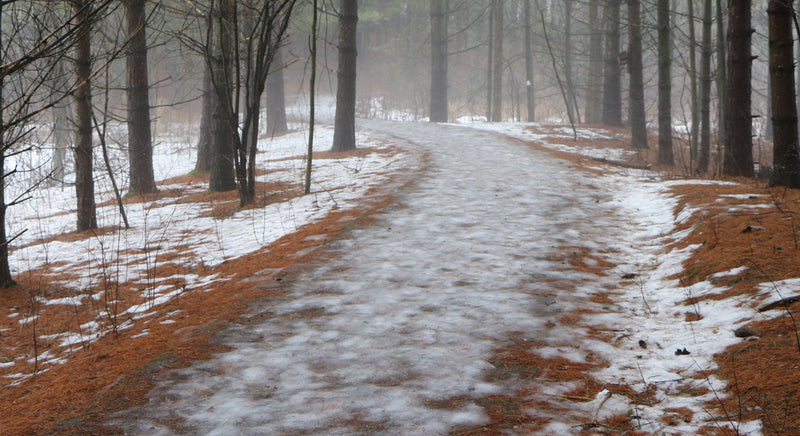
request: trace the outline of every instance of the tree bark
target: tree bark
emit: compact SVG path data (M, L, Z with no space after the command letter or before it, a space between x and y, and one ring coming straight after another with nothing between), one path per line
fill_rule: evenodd
M633 148L647 148L648 144L645 111L645 103L643 73L642 50L641 13L639 0L628 0L629 30L629 68L630 72L629 79L630 90L629 116L631 122L632 144Z
M589 6L589 22L590 36L589 47L590 51L589 68L587 83L587 91L585 115L587 123L594 124L598 124L602 122L602 98L603 76L603 49L604 33L601 25L599 9L600 9L600 2L592 1Z
M800 152L798 148L798 123L795 93L793 49L792 15L793 0L770 0L768 6L769 28L769 66L771 81L773 139L774 147L773 170L770 182L770 186L785 186L793 188L800 188Z
M572 0L564 0L564 67L564 72L566 85L568 118L580 124L579 110L577 106L577 100L573 77L573 60L572 33L571 27L572 19L573 4Z
M622 126L622 118L621 79L621 70L619 58L620 50L620 0L607 0L604 16L606 23L606 36L603 103L603 110L602 119L604 124L612 126Z
M659 147L658 162L669 166L674 164L672 133L671 92L671 57L672 46L671 42L670 11L669 0L658 0L657 9L658 55L658 115Z
M729 0L728 17L728 66L727 97L728 101L726 119L727 142L724 149L723 164L723 175L753 177L754 173L752 150L751 82L751 66L752 62L751 45L752 28L751 23L751 0Z
M217 21L212 37L217 41L209 41L210 61L215 100L212 127L213 137L211 147L210 190L214 192L222 192L237 189L234 167L234 137L233 124L230 118L235 115L229 113L228 107L231 105L233 84L232 79L233 74L231 57L233 49L233 44L231 32L231 20L233 11L229 0L218 0L218 16L210 18Z
M284 79L283 70L285 66L283 60L282 49L278 46L272 61L273 68L267 77L266 90L267 132L269 136L274 136L283 134L288 132L286 113Z
M532 39L531 16L531 9L530 0L524 0L524 21L525 54L526 76L526 91L527 113L527 118L528 122L535 122L535 96L534 77L533 54Z
M128 144L130 171L129 191L133 193L151 193L157 190L154 178L152 148L147 52L145 0L125 0L128 47L126 59L128 82L127 94L128 100Z
M431 29L431 78L430 101L430 122L448 122L448 91L447 87L448 63L448 32L447 23L448 13L446 0L430 0Z
M711 88L712 82L711 71L712 43L711 39L712 23L712 0L704 0L703 7L702 43L701 52L700 79L700 115L701 119L700 140L700 146L697 167L697 172L704 175L708 170L710 156L711 128L710 110L711 102Z
M496 122L502 121L503 117L502 104L503 100L502 95L502 78L504 66L503 49L504 23L504 0L492 0L493 30L493 69L492 92L492 112L491 121Z
M356 149L355 132L356 80L357 44L358 0L341 0L339 22L339 34L337 84L337 97L333 144L331 151L338 152Z
M75 107L76 142L74 150L76 178L75 184L77 203L77 231L84 231L97 228L92 161L92 123L91 90L90 80L92 71L91 58L91 36L92 26L89 16L88 0L74 0L73 4L75 25L80 28L75 44L75 59L76 85L74 93Z
M5 288L10 288L16 284L12 277L10 268L7 231L6 226L6 215L8 206L5 200L6 173L4 164L7 150L9 146L6 142L6 136L5 132L6 128L3 110L6 104L4 97L4 77L0 76L0 287ZM0 65L4 64L5 60L4 55L4 51L0 51ZM0 22L0 47L2 47L2 26ZM0 3L0 16L2 16L2 11L3 5Z
M214 135L214 115L217 110L218 101L212 77L212 69L209 61L204 62L203 89L202 92L203 99L199 135L197 146L197 156L195 168L196 171L207 172L211 170L211 151Z
M727 91L726 87L727 77L726 44L725 35L724 10L722 0L716 0L717 38L717 65L716 86L718 95L717 116L717 141L719 154L718 159L721 160L721 146L726 143L726 134L725 125L727 98Z
M699 119L697 81L696 54L695 20L694 9L693 5L695 0L687 0L687 11L689 42L689 69L690 91L690 114L691 118L690 141L690 167L695 169L697 160L698 136Z
M486 88L486 122L492 121L493 86L494 40L494 27L495 23L494 18L494 7L490 5L488 17L488 29L487 54Z

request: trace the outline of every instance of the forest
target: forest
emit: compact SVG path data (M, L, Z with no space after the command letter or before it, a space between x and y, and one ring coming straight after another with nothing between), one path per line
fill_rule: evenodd
M773 334L794 382L800 338L791 305L800 300L796 264L800 163L798 6L792 0L156 0L72 0L68 2L0 1L0 294L7 319L0 326L0 372L8 389L0 424L2 434L198 434L216 431L299 434L613 434L626 430L650 434L792 434L800 428L800 401L781 384L772 397L736 378L739 366L719 357L750 354L741 374L766 373L769 352L735 340ZM206 370L191 365L235 349L230 359L277 362L282 382L218 386ZM374 298L368 309L335 312L357 326L329 321L333 308L356 304L355 275L372 285L443 289L444 297L409 297L404 290ZM343 387L354 379L375 387L383 412ZM452 366L438 345L465 341L475 345ZM189 371L169 381L176 391L161 391L156 379L175 367ZM323 392L298 409L287 408L298 398L282 391ZM349 346L370 376L346 373ZM745 299L761 312L786 309L770 320L742 313ZM299 353L288 336L327 338ZM346 242L368 226L386 227L367 242ZM211 409L253 399L254 413ZM155 395L178 409L142 412ZM632 340L619 364L605 348ZM437 358L406 350L407 341L421 341ZM694 361L679 370L662 363L674 354ZM480 380L464 386L449 377L463 370ZM236 347L260 340L276 343L267 351ZM280 422L254 422L252 416L285 413ZM353 411L324 395L326 391L351 400ZM383 348L403 349L398 367L383 364L396 358ZM682 334L659 317L676 313ZM382 317L409 303L415 313ZM565 345L574 333L593 345ZM427 255L447 265L428 271ZM496 299L476 292L498 286ZM737 334L719 340L721 325ZM94 370L97 382L74 375ZM60 403L53 386L72 396ZM547 339L534 338L539 330L552 330ZM301 364L285 356L307 353ZM446 329L472 331L465 339ZM597 305L606 318L580 305ZM492 314L471 316L479 305ZM657 382L645 374L664 370ZM460 292L472 304L448 296Z

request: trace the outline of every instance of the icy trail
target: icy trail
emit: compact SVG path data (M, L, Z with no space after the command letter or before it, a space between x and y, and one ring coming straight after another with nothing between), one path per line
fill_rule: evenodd
M568 246L584 246L595 249L631 233L610 193L596 186L599 180L573 169L568 163L495 133L445 126L370 122L365 127L394 134L431 151L430 165L406 191L397 194L398 203L377 215L374 225L355 229L329 248L337 255L298 278L291 297L260 310L266 314L264 323L232 330L225 335L233 351L175 374L159 387L153 401L123 426L134 434L172 434L155 422L167 416L185 417L189 434L350 434L367 429L370 434L442 434L454 425L486 423L485 411L472 402L452 411L426 407L425 400L501 393L503 387L484 381L493 349L514 334L555 343L567 342L573 333L562 327L548 329L544 324L570 308L569 293L584 293L594 277L570 271L549 256Z

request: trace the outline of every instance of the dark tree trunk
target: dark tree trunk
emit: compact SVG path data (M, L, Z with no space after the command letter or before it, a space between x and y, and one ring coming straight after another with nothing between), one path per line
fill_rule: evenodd
M530 0L524 0L524 21L525 54L526 74L526 91L527 113L527 118L528 122L535 122L535 97L534 76L533 53L532 39L531 18L531 9Z
M87 1L77 0L73 3L75 25L80 28L75 45L75 57L76 87L74 92L75 106L76 142L74 149L75 158L77 211L77 232L93 229L97 227L94 193L92 150L92 123L91 90L90 80L92 72L91 57L91 36L92 26L89 16L89 10Z
M573 67L572 69L573 60L572 33L571 29L573 4L572 0L564 0L564 9L565 15L564 20L564 70L567 98L567 104L568 118L580 123L580 119L575 88L573 78Z
M214 113L212 117L212 128L213 136L211 148L210 191L221 192L237 189L234 167L234 133L231 118L236 116L229 111L232 99L233 77L231 56L233 49L233 42L230 34L232 13L231 5L229 0L219 0L219 15L211 20L217 19L215 30L212 34L218 41L209 41L209 49L211 53L210 66L211 64L214 96L217 100L214 106Z
M724 149L723 164L723 175L753 177L754 173L752 150L751 82L751 37L752 33L751 20L751 0L729 0L728 19L728 71L727 94L728 101L726 119L727 142Z
M702 42L700 73L700 113L701 119L700 142L700 147L697 166L697 173L705 174L708 170L710 155L711 131L710 106L711 106L711 91L712 81L711 72L712 42L711 38L712 24L712 0L704 0L703 11Z
M356 149L355 131L356 79L358 5L357 0L341 0L339 22L339 33L337 84L337 97L333 144L331 151L338 152Z
M284 134L288 131L286 115L284 79L283 71L284 65L282 54L282 49L279 47L275 52L272 63L273 67L267 78L266 89L267 131L268 135L272 136Z
M151 193L156 191L153 168L152 149L147 52L145 0L125 0L128 47L126 59L128 82L127 96L128 100L128 139L130 170L130 182L129 191L133 193Z
M491 121L496 122L502 121L503 117L502 96L503 57L504 15L504 0L492 0L493 32L493 62L492 99L492 114Z
M210 62L204 62L203 88L202 95L203 96L201 120L197 145L197 157L195 169L197 171L206 172L211 170L211 148L214 136L214 115L217 110L218 101L214 87Z
M487 45L487 58L486 87L487 90L486 95L486 121L492 121L492 107L493 97L492 93L493 87L493 68L494 56L493 52L494 48L494 8L493 6L489 8L488 21L488 29L489 31Z
M448 35L447 20L448 16L446 0L431 0L430 4L431 26L431 78L430 101L430 122L448 122L448 94L447 85L448 63Z
M671 55L672 47L671 43L670 10L669 0L658 0L657 9L658 55L658 101L659 163L669 165L674 165L672 137L671 92Z
M590 51L589 70L587 84L586 111L586 122L593 124L598 124L602 122L602 101L603 73L603 38L604 32L602 28L599 11L599 2L593 1L589 4Z
M695 19L694 10L694 0L687 1L687 10L689 41L689 69L691 112L690 149L690 167L695 168L697 159L699 116L698 104L696 54Z
M771 186L785 186L793 188L800 188L800 150L798 150L798 123L795 93L792 24L792 0L770 0L768 8L769 24L769 60L771 84L774 149L773 172L770 182Z
M4 78L0 75L0 288L10 288L16 284L12 277L10 269L9 254L8 246L9 242L7 235L6 220L7 205L5 199L6 174L4 165L8 144L6 144L5 121L3 110L6 104L4 97ZM0 51L0 65L4 64L5 60L3 51ZM2 32L0 32L0 48L2 45ZM2 16L2 11L3 5L0 3L0 16Z
M716 0L717 38L717 67L716 84L718 96L717 113L717 137L718 151L721 151L721 146L726 143L725 118L726 118L727 92L726 84L727 80L727 72L725 30L724 11L722 0ZM721 161L721 152L717 159Z
M630 90L629 118L631 122L632 144L633 148L647 148L648 146L645 112L645 104L642 57L641 22L640 0L628 0L629 28L629 35L630 46L629 50Z
M621 69L619 59L620 49L620 0L607 0L604 16L606 23L606 36L604 82L603 105L603 110L602 119L604 124L612 126L622 126L622 118L621 79Z

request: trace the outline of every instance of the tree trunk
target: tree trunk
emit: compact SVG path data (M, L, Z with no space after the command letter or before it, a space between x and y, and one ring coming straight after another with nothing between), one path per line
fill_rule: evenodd
M216 107L219 103L214 86L214 82L212 78L212 71L209 61L204 63L203 87L202 94L203 98L202 105L202 110L197 148L197 157L195 169L197 171L206 172L211 170L211 148L214 136L214 115L218 109Z
M712 0L704 0L703 7L702 43L700 73L700 111L701 119L700 142L700 147L697 166L697 173L705 174L708 170L710 156L711 128L710 110L711 102L711 89L712 81L711 72L712 42L711 38L712 24Z
M448 13L446 0L430 0L431 29L431 78L430 101L430 122L448 122L448 94L447 85L448 63L448 30L447 25Z
M573 78L573 69L572 67L573 61L572 33L571 29L573 5L572 0L564 0L564 10L565 14L564 19L564 72L566 85L568 118L580 123L579 111L577 105L577 100Z
M612 126L622 126L622 118L621 79L621 71L619 59L620 49L620 0L607 0L604 16L606 23L606 36L604 82L603 105L603 110L602 119L604 124Z
M69 99L59 100L70 91L69 77L64 64L65 60L58 60L55 69L55 76L53 82L54 89L50 98L53 114L53 142L54 146L53 155L53 161L51 169L51 178L54 182L63 186L64 180L66 161L66 154L71 145L70 134L72 130L71 127Z
M768 5L769 27L769 60L771 84L774 150L773 170L770 186L785 186L793 188L800 188L800 150L798 150L798 124L795 94L792 23L793 0L770 0Z
M492 5L489 9L488 22L488 29L489 31L487 45L487 60L486 83L486 121L492 121L492 109L493 97L492 93L493 87L493 83L494 43L494 8Z
M533 53L532 40L531 17L531 9L530 0L524 0L524 26L526 78L526 91L527 113L527 118L528 122L535 122L535 99Z
M80 28L75 45L75 57L76 87L74 92L75 108L76 142L74 149L75 158L77 210L77 232L97 228L92 161L92 123L91 90L90 80L92 72L91 57L91 37L92 25L90 20L88 3L84 0L76 0L73 4L75 25Z
M7 235L6 220L7 205L5 199L6 174L4 165L6 153L9 146L6 142L5 125L5 121L3 110L6 104L4 97L4 78L0 75L0 288L10 288L16 284L12 277L10 269L9 254L8 246L9 242ZM5 64L4 51L0 51L0 65ZM2 37L3 33L0 30L0 47L2 47ZM2 16L2 11L3 5L0 3L0 16ZM0 29L2 25L0 22Z
M644 85L643 78L640 0L628 0L629 30L629 51L630 89L629 117L631 122L632 144L634 148L648 148L645 106Z
M339 33L337 84L337 97L333 144L331 151L338 152L356 149L355 132L356 79L357 46L356 41L357 34L358 6L357 0L341 0L339 22Z
M493 30L493 63L492 100L492 114L491 121L496 122L502 121L503 117L502 104L502 78L504 66L503 49L504 23L504 0L492 0Z
M724 149L723 164L723 174L732 176L754 177L752 149L751 83L751 37L752 33L751 20L751 0L729 0L728 19L728 68L727 95L728 101L726 119L727 142Z
M230 118L236 115L230 114L228 108L231 104L233 84L232 80L233 72L230 58L233 50L231 27L232 10L229 0L219 0L219 16L210 18L218 21L212 34L216 41L209 41L210 61L214 93L216 100L212 121L213 140L211 147L210 190L214 192L222 192L237 189L234 167L234 137L233 124Z
M128 139L130 174L129 191L133 193L151 193L157 191L154 177L152 151L152 143L150 119L149 90L147 53L145 0L125 0L127 34L128 40L128 49L126 59L128 82L127 94L128 100Z
M603 50L603 30L601 24L599 10L599 2L591 1L589 7L589 22L590 40L589 44L590 50L589 68L587 84L586 108L585 112L586 122L592 124L598 124L602 122Z
M722 0L716 0L717 38L717 69L716 84L718 96L717 115L717 146L719 153L718 160L721 160L721 146L726 143L726 134L725 125L727 98L727 92L726 85L727 79L726 44L725 35L724 10Z
M288 132L286 113L284 79L283 70L285 66L283 60L282 49L279 47L275 52L272 63L274 67L267 77L266 90L267 132L269 136L274 136L283 134Z
M691 126L690 135L690 167L695 169L697 160L699 115L698 104L697 79L696 56L695 18L693 5L695 0L687 0L687 15L689 39L689 65Z
M658 0L657 9L658 55L658 108L659 152L658 162L669 166L674 164L672 133L671 94L671 66L672 62L671 55L672 48L671 39L670 14L669 0Z

